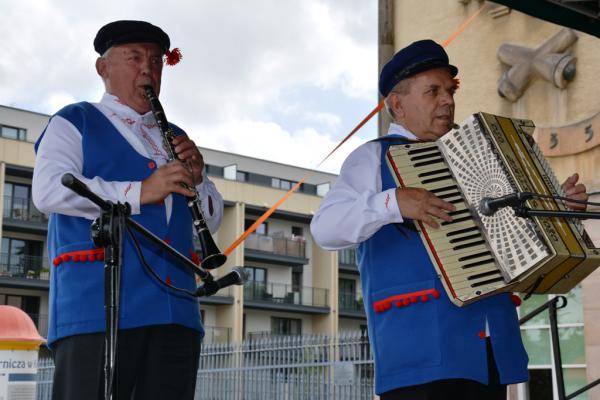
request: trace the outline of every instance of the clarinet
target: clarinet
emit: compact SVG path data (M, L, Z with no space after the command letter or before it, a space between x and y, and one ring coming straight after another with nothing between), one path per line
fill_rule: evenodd
M199 239L202 256L201 267L208 270L216 268L225 263L227 257L221 253L213 239L207 226L201 207L201 201L198 193L195 187L190 187L184 183L180 185L194 192L194 196L186 197L187 205L192 215L193 221L193 225ZM165 115L164 110L152 86L146 85L144 88L150 104L154 118L155 118L163 140L163 145L169 157L169 161L176 160L180 160L175 151L175 146L171 143L175 137L174 131L169 125Z

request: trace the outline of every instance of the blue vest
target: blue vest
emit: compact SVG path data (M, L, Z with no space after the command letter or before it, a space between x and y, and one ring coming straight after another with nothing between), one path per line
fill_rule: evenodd
M60 338L84 333L101 332L105 331L104 292L104 266L102 249L95 249L90 237L90 225L92 221L82 218L53 213L49 216L48 237L48 251L52 267L49 300L49 345ZM203 332L197 299L173 291L156 281L142 266L129 235L124 232L122 257L119 328L126 329L150 325L179 324ZM99 177L106 181L143 181L157 168L154 161L139 154L96 107L88 103L82 102L65 107L56 114L71 122L82 135L83 165L82 175L88 178ZM164 204L142 205L140 214L133 216L135 220L184 254L189 255L193 250L191 217L184 198L174 193L171 218L167 224ZM135 234L146 260L160 277L174 286L195 291L195 278L193 274L140 236ZM43 133L36 145L36 149L43 137Z
M375 361L376 393L380 394L401 387L421 384L436 380L456 378L471 379L487 384L488 380L485 333L486 318L489 325L491 343L502 383L506 384L526 381L528 377L527 365L528 358L522 343L515 306L509 294L505 293L481 300L467 306L458 307L450 301L422 243L421 239L411 222L399 224L388 224L358 247L357 256L364 295L370 339ZM390 144L402 144L408 141L400 136L390 135L380 139L381 149L381 173L383 190L397 187L386 163L386 153Z

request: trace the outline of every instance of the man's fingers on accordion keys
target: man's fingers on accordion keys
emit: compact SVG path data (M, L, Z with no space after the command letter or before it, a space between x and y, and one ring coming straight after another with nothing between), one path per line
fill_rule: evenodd
M420 220L424 223L432 228L437 229L440 227L439 223L437 222L435 218L433 218L430 216L426 215Z

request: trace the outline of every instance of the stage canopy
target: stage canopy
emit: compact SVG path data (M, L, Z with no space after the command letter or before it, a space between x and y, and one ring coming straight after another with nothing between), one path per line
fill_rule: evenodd
M505 5L513 9L544 20L600 37L600 0L496 0L493 2Z

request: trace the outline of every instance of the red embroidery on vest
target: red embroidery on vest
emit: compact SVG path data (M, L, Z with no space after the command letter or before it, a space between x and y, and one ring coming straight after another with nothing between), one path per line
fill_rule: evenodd
M430 295L437 300L440 296L440 295L438 290L434 288L430 289L391 296L373 303L373 308L376 313L380 313L389 310L393 303L398 308L419 302L427 302L429 299L428 295Z
M61 263L71 261L76 262L99 261L104 260L104 248L96 248L98 249L76 251L72 252L63 253L55 257L52 264L57 268Z
M385 200L385 205L386 209L389 209L389 205L390 197L389 193L388 193Z
M127 196L128 193L132 187L132 185L130 182L129 185L127 187L124 192L124 196Z

